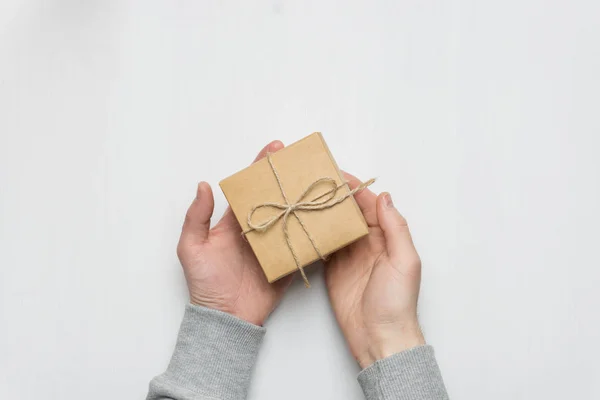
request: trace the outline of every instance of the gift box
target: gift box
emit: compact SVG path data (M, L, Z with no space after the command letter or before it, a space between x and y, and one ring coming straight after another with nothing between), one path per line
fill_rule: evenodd
M266 157L220 182L220 186L232 209L269 282L273 282L299 269L308 287L308 283L303 268L368 234L368 226L353 196L355 192L370 184L372 180L351 191L347 185L321 134L315 133Z

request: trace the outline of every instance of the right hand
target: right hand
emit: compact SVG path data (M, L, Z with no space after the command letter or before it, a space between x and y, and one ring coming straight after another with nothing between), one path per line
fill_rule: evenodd
M330 300L338 322L354 356L363 369L378 360L410 348L425 344L424 338L420 329L417 317L417 302L419 293L421 273L421 262L412 241L406 221L392 204L390 193L383 193L378 196L369 190L365 189L354 195L369 227L369 235L336 252L327 263L326 279ZM359 185L360 181L349 173L344 176L351 189Z

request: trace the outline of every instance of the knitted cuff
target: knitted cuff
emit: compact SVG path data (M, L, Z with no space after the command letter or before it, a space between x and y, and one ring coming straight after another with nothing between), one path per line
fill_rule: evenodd
M175 350L167 370L163 376L171 382L192 392L225 400L241 399L246 397L252 370L266 329L241 320L229 314L199 306L188 304L180 329Z
M447 394L439 368L434 355L433 346L423 345L393 355L377 361L359 373L358 379L367 400L448 400Z

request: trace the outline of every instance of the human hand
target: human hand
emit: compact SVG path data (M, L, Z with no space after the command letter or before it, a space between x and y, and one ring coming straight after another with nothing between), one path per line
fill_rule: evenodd
M292 279L291 275L271 284L267 280L251 248L241 235L241 228L229 206L220 221L210 230L210 221L214 207L213 191L208 183L200 182L197 189L196 197L187 212L177 248L177 253L185 274L191 303L226 312L256 325L262 325L279 301ZM254 163L264 157L267 152L274 152L284 147L280 141L273 141L259 153Z
M417 318L417 302L419 293L421 273L421 262L413 243L406 221L396 209L388 193L383 193L378 196L369 190L365 189L355 194L355 198L364 215L369 228L369 235L334 253L328 262L325 274L330 300L338 322L353 354L363 369L378 360L399 352L425 343ZM351 189L362 183L354 176L344 173Z

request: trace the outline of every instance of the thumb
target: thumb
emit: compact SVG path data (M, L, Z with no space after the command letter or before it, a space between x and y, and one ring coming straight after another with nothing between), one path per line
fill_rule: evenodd
M388 255L394 263L399 263L405 265L420 265L420 261L412 240L412 238L406 220L395 207L390 194L385 192L378 196L377 201L377 212L378 222L384 233Z
M210 221L214 208L214 199L211 187L207 182L200 182L197 188L196 197L189 208L186 214L182 230L182 236L186 235L196 240L205 241L208 237L210 226Z

